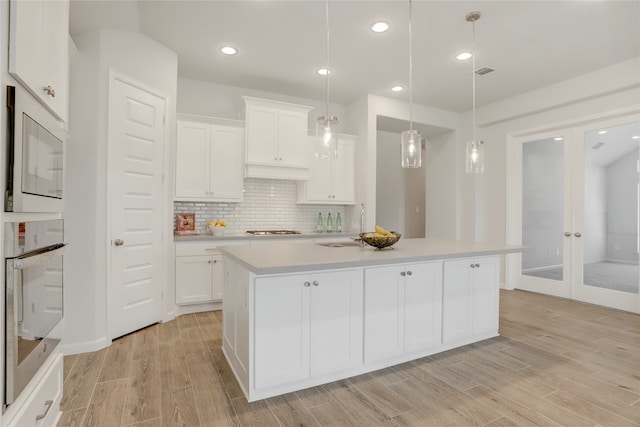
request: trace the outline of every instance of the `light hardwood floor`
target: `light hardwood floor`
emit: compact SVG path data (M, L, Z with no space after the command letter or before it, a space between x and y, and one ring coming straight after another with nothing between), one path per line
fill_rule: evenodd
M243 396L221 352L221 312L210 312L181 316L171 322L155 325L117 340L108 348L95 352L65 357L63 413L59 426L305 426L471 426L476 425L501 426L640 426L640 316L600 307L519 291L501 291L500 337L372 373L249 404Z

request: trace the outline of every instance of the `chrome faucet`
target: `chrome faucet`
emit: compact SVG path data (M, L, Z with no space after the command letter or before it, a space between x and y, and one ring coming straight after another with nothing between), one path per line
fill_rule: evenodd
M361 207L360 224L360 234L364 233L365 210L364 204L365 203L361 203ZM363 247L365 246L364 242L361 238L360 240L360 246Z

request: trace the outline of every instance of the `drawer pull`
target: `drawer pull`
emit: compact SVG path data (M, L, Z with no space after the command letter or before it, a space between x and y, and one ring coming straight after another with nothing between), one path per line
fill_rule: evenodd
M50 410L52 405L53 405L53 400L46 400L45 403L45 410L43 414L36 416L35 421L36 419L36 422L41 420L45 418Z

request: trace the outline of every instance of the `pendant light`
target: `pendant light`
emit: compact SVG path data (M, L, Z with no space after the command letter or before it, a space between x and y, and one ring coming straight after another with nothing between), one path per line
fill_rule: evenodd
M326 31L326 45L325 86L326 90L325 111L325 115L317 118L316 134L319 138L316 144L316 158L320 160L331 160L337 158L338 128L338 117L329 115L329 78L332 73L329 64L329 46L330 42L329 19L329 0L326 0L325 5Z
M409 126L409 130L401 132L401 166L404 168L420 168L422 163L421 154L421 135L419 131L413 129L412 78L413 71L412 56L412 1L409 0Z
M484 145L483 141L478 140L476 134L477 129L476 122L476 64L475 33L475 23L481 16L481 12L475 11L467 14L465 20L472 23L472 90L473 94L472 98L473 126L473 139L466 143L466 174L480 174L484 172Z

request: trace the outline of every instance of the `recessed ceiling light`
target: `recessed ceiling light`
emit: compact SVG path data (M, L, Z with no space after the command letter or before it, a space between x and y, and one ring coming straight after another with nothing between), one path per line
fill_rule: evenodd
M398 85L397 86L393 86L391 89L391 91L396 92L400 92L404 90L404 86Z
M330 69L325 68L321 68L316 71L316 72L318 75L325 76L328 74L332 74L332 70Z
M470 52L462 52L456 55L456 59L462 61L470 59L472 57L472 53Z
M599 134L605 134L609 132L606 130L602 130L597 133Z
M373 23L370 27L371 31L375 32L376 33L380 33L388 31L390 27L390 25L386 22L380 21L382 22L377 22Z
M220 52L227 55L233 55L237 54L237 49L233 47L229 46L225 46L220 48Z
M640 139L640 136L638 135L634 136L632 136L632 139Z
M563 137L556 137L552 139L555 141L562 141L563 139Z

